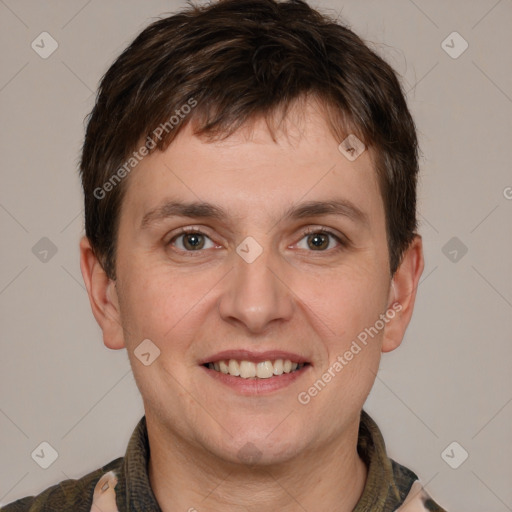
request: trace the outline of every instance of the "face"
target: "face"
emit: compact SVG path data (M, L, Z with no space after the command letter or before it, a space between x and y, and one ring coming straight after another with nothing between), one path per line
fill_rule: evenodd
M145 406L147 421L197 451L234 462L257 456L261 463L286 462L304 453L312 453L341 437L354 424L375 379L386 334L399 321L389 270L384 208L370 152L366 149L354 162L344 157L319 110L309 105L301 118L290 112L286 122L286 133L279 132L274 143L263 121L255 121L251 132L241 130L224 141L208 142L193 136L188 126L164 152L156 152L142 160L130 176L122 208L117 242L116 285L112 295L119 326L110 328L104 342L111 348L126 348ZM160 352L151 364L143 365L135 353L143 340L150 359Z

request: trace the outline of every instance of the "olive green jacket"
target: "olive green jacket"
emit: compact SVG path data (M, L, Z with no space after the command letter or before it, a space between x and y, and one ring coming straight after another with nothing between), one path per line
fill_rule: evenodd
M3 507L0 512L162 512L151 488L147 470L150 452L147 433L145 416L143 416L133 432L124 457L118 458L77 480L69 479L50 487L38 495L22 498ZM382 436L378 427L368 414L362 410L359 434L358 451L368 468L367 479L362 495L353 512L446 512L431 499L423 488L417 477L412 471L388 458Z

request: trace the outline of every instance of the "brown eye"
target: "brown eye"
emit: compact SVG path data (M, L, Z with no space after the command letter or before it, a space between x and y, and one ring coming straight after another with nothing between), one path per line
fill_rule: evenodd
M311 229L305 232L303 238L298 244L298 248L318 252L327 252L327 250L341 249L345 244L343 240L333 232L323 229L316 228L318 229ZM305 239L305 244L301 241Z
M196 233L187 234L183 235L183 243L184 247L191 250L200 249L204 247L205 243L203 235Z
M308 246L314 250L327 248L329 245L329 239L327 235L323 233L316 233L314 234L308 235Z
M197 231L187 231L179 234L171 239L169 242L170 245L174 245L178 250L189 252L199 251L200 250L214 247L214 245L207 235ZM208 242L210 243L210 246L207 246Z

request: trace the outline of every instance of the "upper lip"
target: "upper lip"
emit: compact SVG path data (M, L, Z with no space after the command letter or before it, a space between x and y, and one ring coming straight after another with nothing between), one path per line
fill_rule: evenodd
M216 362L222 360L226 360L233 359L239 361L245 360L246 361L250 361L256 363L270 360L271 361L279 359L287 360L288 359L299 364L309 362L308 359L300 355L290 352L279 350L270 350L262 352L258 352L249 350L226 350L214 354L203 359L198 363L201 365L212 362Z

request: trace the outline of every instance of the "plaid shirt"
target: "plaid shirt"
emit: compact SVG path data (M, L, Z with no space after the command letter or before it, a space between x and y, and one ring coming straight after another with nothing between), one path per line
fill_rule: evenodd
M133 432L124 457L118 458L77 480L69 479L50 487L37 496L25 497L3 507L0 512L162 512L151 488L148 475L149 447L145 416L143 416ZM353 512L446 512L431 499L423 488L417 477L412 471L388 458L382 436L378 427L363 409L359 431L358 451L368 468L367 480L361 497Z

